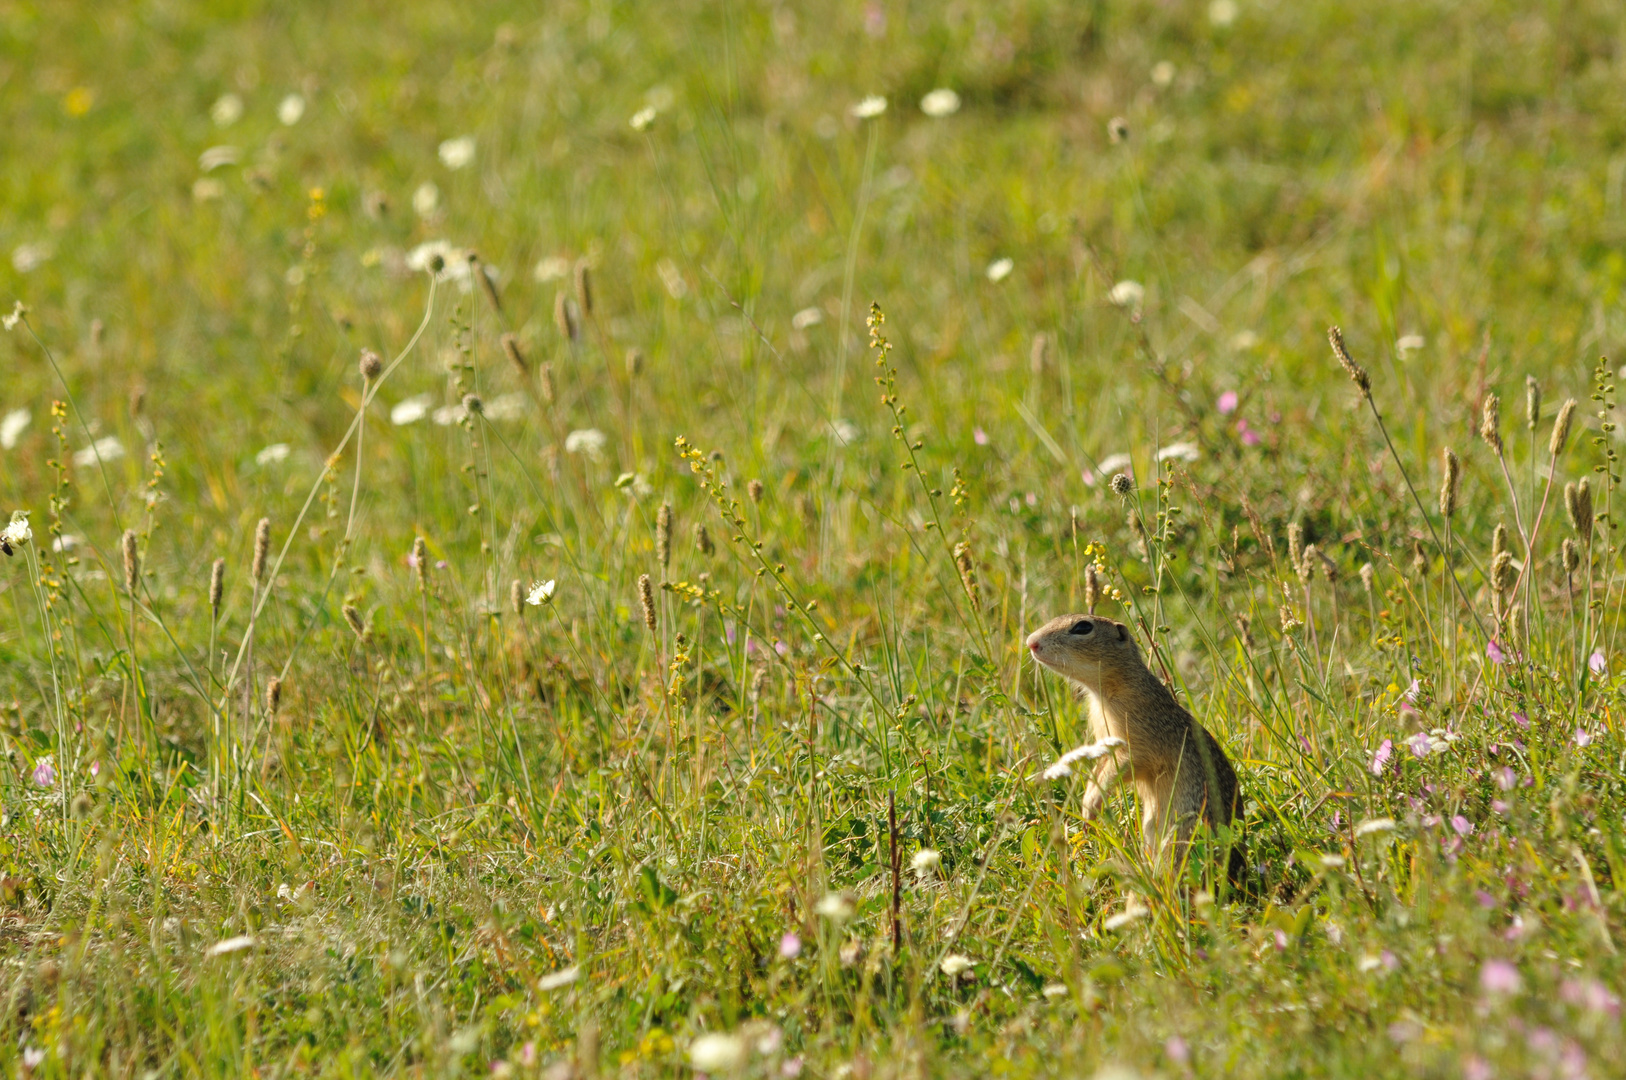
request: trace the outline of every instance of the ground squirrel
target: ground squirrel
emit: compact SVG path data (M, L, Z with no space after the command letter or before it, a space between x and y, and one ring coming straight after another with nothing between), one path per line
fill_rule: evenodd
M1217 741L1176 699L1167 686L1146 667L1132 633L1125 625L1099 616L1070 614L1051 621L1027 637L1027 644L1037 661L1074 681L1087 690L1093 736L1097 741L1116 736L1127 745L1099 759L1084 795L1083 818L1094 818L1116 780L1127 775L1143 803L1143 836L1149 852L1156 854L1171 826L1176 830L1176 859L1182 858L1199 814L1212 826L1229 825L1237 809L1238 782L1233 767ZM1229 870L1234 880L1242 868L1240 853L1232 848Z

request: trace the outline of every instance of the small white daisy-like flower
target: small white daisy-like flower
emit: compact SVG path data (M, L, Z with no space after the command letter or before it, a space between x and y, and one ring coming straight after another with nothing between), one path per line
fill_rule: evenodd
M470 135L446 140L440 143L438 149L439 160L448 168L455 171L465 167L473 162L476 149L475 139Z
M911 861L911 867L918 874L923 874L941 867L941 856L939 851L929 848L922 848L916 852Z
M540 606L550 601L554 594L556 586L556 580L551 579L544 581L534 582L525 597L525 603L534 606Z
M870 94L849 109L850 115L858 119L869 119L881 116L887 109L887 99L883 96Z
M951 88L938 88L927 93L920 102L920 108L925 115L934 118L947 117L957 112L961 106L961 97Z
M284 97L278 106L277 113L279 122L286 126L292 126L298 123L304 114L306 106L305 98L298 93L290 93Z
M846 894L838 892L829 892L814 904L814 913L833 922L844 922L851 918L855 912L853 902Z
M19 510L13 512L10 521L4 530L0 530L0 546L4 547L7 554L11 553L11 548L23 546L31 540L33 535L28 522L28 512Z
M992 282L1000 282L1010 275L1014 267L1014 261L1009 257L997 259L989 264L985 272L987 279Z
M648 130L654 123L658 115L656 108L651 105L646 105L631 116L629 123L633 130L641 132Z
M956 953L950 953L944 957L940 963L940 970L946 975L953 977L957 976L971 969L974 963L966 956Z

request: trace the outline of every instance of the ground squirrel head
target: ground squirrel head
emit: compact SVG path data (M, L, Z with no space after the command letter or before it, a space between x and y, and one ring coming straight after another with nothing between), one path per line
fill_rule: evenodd
M1083 614L1069 614L1055 618L1028 636L1026 644L1037 661L1099 693L1110 684L1145 669L1134 636L1124 624L1098 616Z

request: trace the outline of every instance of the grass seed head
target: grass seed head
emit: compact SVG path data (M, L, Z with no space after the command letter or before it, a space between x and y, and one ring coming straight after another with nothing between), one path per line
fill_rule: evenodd
M553 405L557 399L557 388L551 363L543 363L540 367L538 373L539 391L544 402L549 405Z
M556 294L554 309L554 318L555 324L562 336L571 343L578 342L580 335L579 323L570 297L561 289Z
M704 556L709 557L715 553L715 546L704 523L696 522L694 532L696 549Z
M672 509L669 503L663 503L657 512L655 538L655 548L658 561L664 571L669 567L671 555L671 542L673 518Z
M1332 325L1328 331L1329 341L1338 361L1365 397L1371 398L1371 380L1366 370L1353 360L1346 348L1340 328Z
M1590 541L1594 520L1592 496L1588 478L1583 478L1577 482L1568 483L1565 487L1565 504L1570 523L1583 542Z
M1496 552L1491 563L1491 583L1494 590L1499 594L1505 596L1513 587L1516 576L1513 566L1513 558L1510 552L1504 550Z
M1290 565L1296 573L1303 563L1304 543L1304 533L1302 524L1298 522L1292 522L1287 526L1288 542L1288 556Z
M1566 400L1557 414L1549 443L1549 455L1555 459L1563 449L1567 441L1577 404L1576 400L1572 398Z
M426 542L423 536L419 535L414 537L411 552L411 562L420 591L427 592L427 549Z
M1500 402L1499 395L1490 392L1484 399L1479 433L1481 437L1499 457L1503 453L1503 447L1499 424Z
M1093 614L1100 598L1101 590L1099 576L1093 563L1086 563L1084 574L1084 596L1087 612Z
M503 309L499 292L494 278L489 268L485 266L476 252L470 250L468 257L470 271L494 310L500 315Z
M1573 538L1564 538L1562 545L1562 565L1566 575L1573 575L1580 565L1581 559L1579 546Z
M517 336L512 333L504 333L500 339L503 351L522 380L529 379L529 366L520 348Z
M645 625L653 633L657 628L657 617L651 580L649 574L642 574L638 579L639 600Z
M1363 589L1369 596L1374 592L1375 582L1375 567L1369 560L1360 567L1359 574Z
M209 600L212 616L218 620L221 603L223 598L225 563L225 558L216 558L213 563L211 570L209 589Z
M383 360L377 352L369 348L365 348L361 350L358 362L358 369L365 382L370 383L379 377L383 369Z
M265 705L267 715L273 718L276 714L280 703L282 687L282 681L280 677L272 677L267 681L265 693Z
M523 614L525 590L521 581L517 579L511 581L509 593L510 609L513 614L517 616Z
M1236 622L1241 640L1245 649L1250 651L1256 646L1251 631L1251 619L1248 614L1243 613L1236 616Z
M583 261L576 264L574 277L575 297L578 306L583 317L591 317L594 309L590 267Z
M1443 517L1449 519L1454 515L1456 506L1461 473L1460 459L1450 448L1443 450L1444 474L1439 499L1440 512Z
M1540 416L1541 394L1539 385L1535 377L1527 374L1526 385L1527 428L1533 432L1536 428Z
M759 479L752 478L747 484L747 493L752 502L760 504L764 494L764 483Z
M251 568L251 578L256 587L264 582L270 543L271 529L269 518L261 518L256 527L255 538Z
M637 379L644 371L644 356L641 350L635 347L627 350L625 357L625 366L627 374L630 379Z
M1048 365L1048 359L1050 339L1048 334L1041 332L1034 336L1030 352L1030 370L1035 375L1041 375Z
M1507 550L1509 533L1505 523L1499 523L1494 530L1491 556L1493 560L1500 554Z
M1318 546L1312 543L1305 546L1300 559L1295 568L1302 583L1308 585L1311 581L1320 557Z
M341 609L342 616L357 637L363 636L365 632L365 624L359 611L353 604L344 604Z
M1413 538L1413 550L1412 567L1415 573L1421 576L1428 570L1431 561L1421 540Z
M127 590L133 594L139 579L139 559L138 540L134 531L126 529L123 534L121 540L121 548L125 581Z

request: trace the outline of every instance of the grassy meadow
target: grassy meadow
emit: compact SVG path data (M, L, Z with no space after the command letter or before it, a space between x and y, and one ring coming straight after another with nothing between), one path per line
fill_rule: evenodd
M541 1076L577 1080L685 1075L831 1080L937 1076L1605 1076L1626 1056L1626 732L1616 373L1626 329L1626 20L1611 2L1004 1L999 3L223 3L0 0L0 524L0 1071L27 1077ZM1150 662L1229 751L1243 786L1244 889L1226 881L1223 838L1203 834L1183 866L1147 860L1130 791L1082 822L1080 778L1038 775L1088 734L1080 700L1025 654L1027 631L1089 604L1133 627Z

